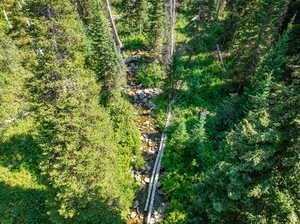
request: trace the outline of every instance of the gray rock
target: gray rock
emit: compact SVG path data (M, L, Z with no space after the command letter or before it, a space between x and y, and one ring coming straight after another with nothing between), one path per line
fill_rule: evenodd
M139 94L139 96L142 100L143 99L146 97L144 93L140 93L142 94Z
M137 215L137 213L136 212L132 212L130 216L133 220Z

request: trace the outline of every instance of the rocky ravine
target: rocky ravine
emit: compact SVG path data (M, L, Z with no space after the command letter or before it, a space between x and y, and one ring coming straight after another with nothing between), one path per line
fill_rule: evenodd
M130 224L144 224L147 214L144 210L147 197L149 184L159 145L161 136L161 133L156 124L156 121L153 114L153 109L157 106L151 101L157 96L162 93L162 90L158 88L145 88L141 85L138 85L134 76L137 67L133 62L128 65L129 69L128 76L128 84L126 87L126 93L130 96L132 104L133 104L136 110L138 128L141 132L141 139L143 143L140 149L145 161L145 168L137 170L132 170L132 174L138 183L139 181L141 187L133 203L133 207L130 212L127 223ZM151 223L159 223L163 218L164 211L166 207L166 203L160 190L161 185L160 182L155 196L154 203L154 211L152 215Z

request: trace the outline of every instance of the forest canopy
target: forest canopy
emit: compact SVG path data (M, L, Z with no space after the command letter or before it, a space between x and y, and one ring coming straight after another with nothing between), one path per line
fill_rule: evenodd
M250 224L296 224L300 222L300 0L72 0L1 0L0 8L0 224L78 223L96 224L129 223L196 224L202 223ZM144 211L148 192L154 187L154 213Z

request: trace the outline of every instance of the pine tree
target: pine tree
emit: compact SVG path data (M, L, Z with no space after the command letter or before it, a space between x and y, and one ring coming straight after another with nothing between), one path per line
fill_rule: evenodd
M148 16L149 4L147 0L122 0L121 3L121 9L120 13L124 15L122 19L122 28L126 30L131 33L136 33L143 34L147 29L149 25L149 20ZM127 29L124 27L128 27Z
M0 121L5 120L16 117L23 112L24 105L22 105L23 99L24 97L22 93L24 80L25 72L20 63L20 59L19 55L20 53L16 47L11 40L5 34L5 30L7 26L4 21L0 21L0 67L1 71L0 76Z
M96 0L76 0L78 10L85 24L87 32L88 37L90 41L91 49L90 54L88 58L88 66L96 72L98 81L103 81L102 96L101 96L103 104L107 104L115 100L119 97L121 93L121 89L125 82L125 68L122 62L122 60L113 40L111 29L103 5L100 1Z
M14 15L10 12L13 7L13 2L6 2L6 4L1 3L0 6L4 14L0 18L0 71L1 69L0 78L0 126L7 126L7 124L17 120L28 113L30 109L28 101L27 102L28 93L24 85L26 78L30 77L31 73L23 67L23 59L28 56L26 50L20 51L16 44L21 44L14 41L12 36L10 34L15 21Z

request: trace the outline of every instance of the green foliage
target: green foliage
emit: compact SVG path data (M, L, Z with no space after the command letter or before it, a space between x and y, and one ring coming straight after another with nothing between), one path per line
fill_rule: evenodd
M32 121L27 121L23 123L23 129L26 124L27 128L24 129L28 132L26 133L20 126L12 127L6 131L10 132L0 142L0 204L0 222L9 224L16 223L31 223L35 224L42 223L49 223L48 217L46 211L45 200L47 199L48 193L46 187L39 183L38 174L38 163L40 155L40 148L35 143L32 137L29 134L28 126L32 126ZM17 132L16 134L11 133L13 130Z
M124 48L130 51L134 51L140 49L145 49L146 47L146 39L144 35L132 35L124 37Z
M122 0L119 7L120 13L124 15L122 19L122 29L132 34L133 33L145 34L146 31L149 27L149 12L150 5L148 0Z
M19 47L24 45L29 39L18 40L24 30L21 24L18 10L13 10L15 1L6 1L0 3L1 12L0 21L0 223L10 224L15 223L50 223L46 211L45 201L48 194L46 186L40 183L38 165L40 157L41 151L35 142L32 136L32 130L35 126L33 120L28 117L21 119L22 115L30 110L30 105L28 101L28 92L24 85L27 78L31 77L31 73L28 69L27 63L34 57L34 52L30 51L25 47L21 49ZM3 18L2 9L5 9L9 23ZM14 27L18 20L18 32L15 32ZM3 120L10 120L12 119L18 119L13 122L3 122Z
M191 207L194 218L191 218L191 223L198 223L202 221L209 223L221 222L228 223L299 223L299 209L297 203L297 196L299 181L297 174L299 170L296 159L299 152L296 145L300 144L297 135L299 128L296 123L297 109L292 106L300 98L295 95L284 95L285 100L284 103L274 104L286 90L281 87L277 87L274 94L269 99L269 109L261 108L249 113L246 119L241 122L234 131L228 134L226 150L227 154L225 161L219 162L211 171L207 173L207 180L200 184L197 191L198 196Z
M4 21L0 21L0 71L1 69L0 78L0 121L15 118L26 112L28 102L26 102L26 95L27 93L24 87L24 81L30 74L23 67L21 63L22 56L22 52L20 52L13 42L5 33L8 32L7 28L8 28Z
M108 19L107 19L103 4L96 0L81 1L79 0L77 2L77 9L80 14L83 21L85 25L87 36L89 40L91 49L87 58L87 66L95 72L97 76L97 81L102 81L103 85L101 92L101 100L103 104L107 104L111 101L115 100L115 98L120 97L121 88L124 84L125 80L125 69L122 63L120 55L116 47L112 35L112 31Z
M240 19L238 27L235 32L232 46L233 56L233 62L234 66L232 70L233 81L240 91L243 89L244 85L246 85L252 75L254 75L257 64L264 55L278 35L279 28L283 20L282 14L286 9L289 0L281 0L273 1L265 0L251 3L244 9L245 15Z
M156 99L157 120L163 128L170 92L174 97L172 125L168 129L168 140L163 161L164 174L161 180L164 194L169 203L164 223L300 223L299 194L300 190L299 167L299 104L299 58L299 0L249 0L227 0L225 11L216 19L216 0L184 0L177 3L178 14L176 27L177 52L167 78L165 69L162 65L166 38L166 0L112 0L112 5L119 32L124 43L126 57L138 49L143 51L138 60L139 69L135 75L143 86L171 88ZM138 187L130 173L132 167L141 168L144 164L139 152L140 142L133 109L122 92L122 87L125 83L126 73L121 57L115 46L103 1L93 0L29 0L23 1L7 0L0 2L0 222L5 224L24 223L124 223ZM21 117L27 111L34 112L29 116L8 123L2 120ZM216 49L216 44L220 45L223 63Z
M139 69L136 74L137 78L138 81L145 86L150 87L160 87L162 84L163 79L165 75L165 72L162 66L163 65L161 65L157 63L149 63L151 64L146 64L139 67Z
M38 62L29 86L31 91L33 101L37 107L36 120L39 125L38 141L43 150L43 156L40 168L50 187L52 196L47 200L51 220L56 223L87 223L91 222L112 223L121 223L121 219L118 214L121 210L129 207L129 201L133 198L132 183L129 170L125 170L118 154L118 149L114 138L113 127L109 116L105 110L99 106L98 98L99 88L96 84L94 73L84 68L84 53L88 42L85 37L83 27L73 6L70 2L50 1L43 4L37 1L31 1L28 5L31 18L40 22L30 31L30 35L38 37L36 45L43 49L44 53L39 55ZM124 189L129 191L124 193Z
M222 21L216 22L209 20L214 13L208 1L200 1L204 8L194 9L186 7L179 19L191 19L198 12L202 21L188 22L179 21L181 35L190 35L183 40L190 45L182 44L173 68L173 77L180 80L182 84L180 90L173 90L177 101L174 107L174 125L170 130L167 152L164 158L164 166L166 173L162 180L165 194L170 202L165 223L299 223L298 188L299 180L296 176L298 167L299 123L298 106L291 106L299 103L297 72L297 56L293 56L293 60L285 58L293 39L279 33L286 11L287 1L278 1L267 4L267 1L229 1ZM216 43L225 43L223 57L226 69L232 65L232 71L225 72L216 61L218 56L215 47ZM199 116L199 111L209 111L205 125ZM236 38L231 41L231 37L225 37L228 33ZM235 50L228 53L226 47ZM227 56L235 58L229 62Z
M279 77L283 71L282 66L286 61L284 55L287 49L287 35L283 35L275 47L271 48L258 67L257 72L257 77L260 81L255 83L256 94L253 108L241 122L232 131L227 134L226 143L224 151L225 158L206 173L206 179L197 186L197 195L191 208L190 224L202 222L214 223L299 223L299 207L297 203L299 179L296 175L299 171L299 165L296 159L299 155L297 148L299 144L299 136L298 107L300 98L296 93L299 86L286 87L282 84L277 84L272 81ZM293 88L296 92L290 92Z
M119 146L120 164L127 168L122 170L129 170L133 167L141 167L144 163L141 155L138 150L141 144L140 137L140 133L137 128L135 123L135 119L134 112L132 107L127 100L121 98L116 102L109 104L109 111L113 125L115 135L115 139ZM129 186L127 186L127 190L130 188L131 182L128 182ZM133 157L136 159L132 162ZM123 189L126 191L126 188Z
M164 32L166 24L165 11L165 1L161 0L156 0L151 2L152 4L152 9L149 16L150 21L150 25L149 29L148 34L150 49L151 58L156 61L160 61L162 56L163 50L163 46L165 39L165 32Z

